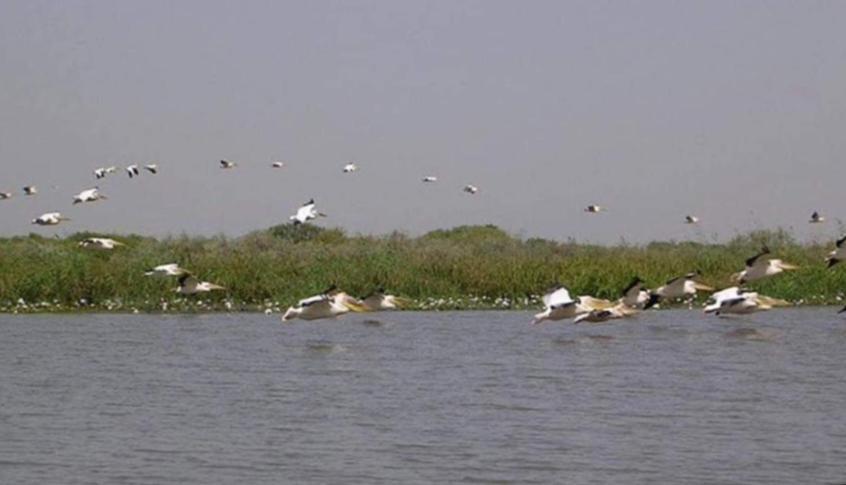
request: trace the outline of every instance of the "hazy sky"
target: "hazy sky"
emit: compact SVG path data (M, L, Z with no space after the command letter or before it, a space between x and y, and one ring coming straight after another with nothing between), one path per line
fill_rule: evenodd
M731 236L748 228L793 227L801 238L835 235L837 223L811 228L806 221L814 209L846 220L846 2L782 1L339 1L266 2L156 1L4 1L0 2L0 190L17 192L13 199L0 202L0 234L67 234L81 230L174 234L242 234L283 221L311 196L330 217L318 223L369 234L402 230L412 234L462 224L494 223L518 235L606 242ZM129 180L123 171L98 183L110 200L72 207L72 195L95 184L91 171L99 166L158 160L162 173ZM32 218L57 209L74 220L55 229L30 226ZM609 213L591 216L581 210L592 202L610 207ZM699 229L681 224L688 212L702 217ZM23 198L20 186L38 184L41 194ZM221 157L241 163L231 172L218 169ZM361 171L345 176L340 170L351 159ZM481 188L475 197L461 192L468 182ZM423 175L439 176L437 184L421 184ZM290 165L281 171L268 166L281 159Z

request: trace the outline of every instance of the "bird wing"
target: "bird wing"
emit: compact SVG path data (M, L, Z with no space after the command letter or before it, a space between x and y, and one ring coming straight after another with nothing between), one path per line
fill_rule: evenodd
M330 297L324 294L321 294L303 299L298 302L298 306L302 307L306 307L311 306L317 304L321 302L328 302L330 299Z
M635 277L626 288L622 292L622 294L625 298L630 292L634 291L638 292L643 288L643 283L639 277Z
M558 306L573 301L570 295L568 290L564 287L559 287L544 295L542 299L543 303L548 307Z
M844 243L846 243L846 234L836 241L836 247L841 248L843 247Z
M759 260L761 258L766 255L770 254L770 250L766 247L763 247L761 251L757 254L751 258L747 259L745 263L747 267L751 267L755 265Z

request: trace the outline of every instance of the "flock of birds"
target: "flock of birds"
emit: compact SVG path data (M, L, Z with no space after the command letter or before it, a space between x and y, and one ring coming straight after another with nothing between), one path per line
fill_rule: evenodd
M687 299L690 304L698 291L712 291L704 312L717 315L746 314L788 305L786 301L765 296L741 286L747 283L774 276L798 268L781 260L767 258L771 251L765 246L760 252L747 260L745 268L731 277L738 285L717 291L713 288L696 281L698 271L674 278L654 290L647 289L644 281L637 277L623 290L620 298L614 302L585 295L573 298L567 288L557 284L543 296L544 310L534 316L533 324L572 318L575 323L597 323L629 317L656 306L659 302ZM283 314L282 321L295 319L312 320L337 317L350 312L367 312L398 309L408 305L410 300L388 294L381 288L361 298L355 298L333 285L321 294L302 299ZM191 272L173 262L152 268L144 273L148 276L168 276L177 278L179 286L173 290L183 296L225 290L223 286L199 279ZM295 226L327 215L317 210L314 199L310 199L296 210L289 218ZM80 241L79 245L84 248L112 250L124 244L111 238L91 237ZM107 199L96 186L73 196L72 205L90 203ZM846 259L846 235L836 241L835 248L826 259L829 268ZM71 220L59 212L48 212L32 220L32 224L50 226ZM133 164L124 168L130 179L140 176L142 169L153 175L159 174L158 163ZM93 173L98 181L117 171L116 166L96 168ZM583 210L591 215L606 212L608 208L591 204ZM231 170L239 165L235 162L220 159L219 169ZM816 210L810 217L809 224L823 223L826 219ZM359 171L356 163L346 163L342 169L343 174ZM34 196L39 192L36 186L27 186L22 189L25 196ZM475 194L479 192L478 186L468 184L462 188L464 193ZM687 215L683 221L687 224L699 224L698 216ZM430 174L422 179L422 183L435 183L439 179ZM278 170L285 167L285 162L272 162L271 167ZM0 200L12 198L12 193L0 192ZM839 313L846 312L845 306Z

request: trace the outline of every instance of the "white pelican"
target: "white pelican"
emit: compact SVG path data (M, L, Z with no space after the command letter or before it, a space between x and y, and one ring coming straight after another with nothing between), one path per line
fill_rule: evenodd
M572 318L577 315L595 310L605 309L614 306L610 302L588 296L582 296L572 299L567 289L561 285L557 285L541 298L545 306L544 311L535 315L532 322L534 324L539 324L547 320L555 321L567 318Z
M594 323L601 323L610 320L624 318L636 314L638 311L623 304L619 304L613 307L604 309L596 309L584 314L580 315L575 318L573 323L576 324L583 322Z
M231 169L237 166L237 163L225 160L220 160L220 168L225 169Z
M836 264L845 259L846 259L846 234L836 241L835 249L828 254L830 255L826 258L827 268L831 268Z
M406 299L389 294L386 294L384 288L379 288L374 292L360 299L359 300L360 304L368 311L394 310L395 309L401 308L409 303Z
M343 168L343 173L351 173L357 171L358 169L357 165L354 163L347 163Z
M425 183L432 183L437 182L438 178L435 176L426 176L421 180Z
M126 166L126 171L130 179L131 178L132 178L139 175L139 168L137 164L133 164L127 167Z
M11 198L13 194L9 192L0 192L0 200L5 200Z
M699 222L699 218L695 216L691 215L687 215L686 217L685 215L685 223L688 224L696 224Z
M98 186L90 189L85 190L74 196L73 201L73 205L88 202L94 202L100 200L104 200L108 198L104 195L100 194L98 190Z
M685 297L691 297L695 296L698 290L707 291L713 291L713 288L695 281L695 278L700 274L696 271L668 280L665 285L660 287L651 293L649 301L644 306L645 309L650 308L663 299L675 299Z
M154 267L148 270L144 274L147 276L182 276L191 273L186 270L175 263L171 263L169 264L165 264Z
M282 321L287 321L299 318L305 320L312 320L328 318L334 318L352 311L357 312L367 311L359 302L345 293L340 291L333 285L322 294L304 299L299 301L296 307L289 307L282 317Z
M463 189L464 192L471 194L475 194L479 191L478 187L474 186L475 185L467 184Z
M38 190L36 186L26 186L22 188L25 195L30 196L34 195L38 193Z
M825 221L825 217L821 215L818 211L814 211L811 216L809 223L815 224L816 223L821 223Z
M584 212L593 213L598 213L607 211L608 210L604 207L597 205L588 205L584 210Z
M745 314L767 310L777 306L786 306L790 304L783 300L767 297L757 293L735 287L731 287L712 294L709 299L712 303L704 308L704 313L713 313L717 315L726 314Z
M619 303L627 307L632 308L643 309L645 305L649 302L650 298L649 292L644 287L643 281L639 277L635 276L631 283L624 289Z
M318 217L326 217L326 214L316 211L314 199L311 199L298 209L296 214L289 217L295 225L302 224L310 220L316 219Z
M108 250L112 250L119 246L124 246L124 244L115 240L108 238L99 238L93 237L82 240L79 244L80 247L89 248Z
M152 164L148 164L144 165L144 169L148 171L152 174L154 175L158 173L158 165L154 163Z
M104 167L98 168L93 171L94 174L96 179L101 179L105 177L107 175L116 171L116 167L112 166L108 167Z
M226 289L222 286L204 281L200 281L190 273L186 273L181 276L178 281L180 286L174 290L175 292L188 295Z
M46 213L33 220L32 219L32 224L43 225L56 225L63 221L69 221L70 219L63 216L58 212L54 212L50 213Z
M769 255L771 251L765 246L758 254L746 260L746 266L744 270L732 276L740 285L775 275L781 273L786 270L793 270L798 269L798 266L792 265L784 262L780 259L765 259L764 256Z
M286 163L277 161L278 162L273 162L271 165L272 168L282 168L286 165L284 164Z

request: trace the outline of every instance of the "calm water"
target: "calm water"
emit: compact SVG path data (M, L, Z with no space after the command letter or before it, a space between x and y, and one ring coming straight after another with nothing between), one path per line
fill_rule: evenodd
M334 322L285 324L264 315L153 316L135 315L0 316L0 483L20 484L405 483L768 483L846 483L846 321L829 308L774 311L739 320L709 319L694 311L651 312L620 324L587 327L560 324L532 327L528 312L407 313L356 315Z

